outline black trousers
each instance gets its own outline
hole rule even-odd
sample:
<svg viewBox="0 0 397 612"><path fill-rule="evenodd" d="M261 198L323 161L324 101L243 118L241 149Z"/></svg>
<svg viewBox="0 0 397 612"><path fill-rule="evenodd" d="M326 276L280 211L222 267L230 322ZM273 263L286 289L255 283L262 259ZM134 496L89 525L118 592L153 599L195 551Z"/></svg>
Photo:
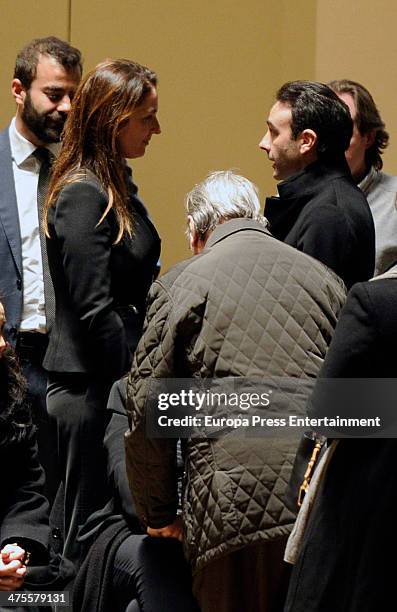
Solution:
<svg viewBox="0 0 397 612"><path fill-rule="evenodd" d="M91 513L101 508L109 497L107 478L106 459L103 443L104 434L109 418L109 411L105 410L107 398L107 389L83 374L66 374L50 373L47 394L47 407L57 445L57 463L61 479L64 484L64 556L79 567L84 550L77 540L79 530Z"/></svg>
<svg viewBox="0 0 397 612"><path fill-rule="evenodd" d="M175 539L167 538L155 538L144 535L131 535L122 543L117 552L114 563L113 588L114 612L199 612L198 606L192 594L190 569L184 558L181 543Z"/></svg>

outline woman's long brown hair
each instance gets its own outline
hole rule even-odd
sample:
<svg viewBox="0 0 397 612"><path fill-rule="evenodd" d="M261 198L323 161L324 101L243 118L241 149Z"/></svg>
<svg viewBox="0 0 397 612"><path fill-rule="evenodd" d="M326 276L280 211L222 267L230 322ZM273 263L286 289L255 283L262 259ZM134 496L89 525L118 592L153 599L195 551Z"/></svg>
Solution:
<svg viewBox="0 0 397 612"><path fill-rule="evenodd" d="M82 80L75 95L63 132L63 143L59 157L54 164L45 206L44 221L45 232L48 236L48 209L55 204L60 192L67 184L81 180L85 169L91 170L96 176L109 196L109 203L105 212L98 221L100 223L110 210L114 209L119 227L116 243L127 233L132 234L133 222L128 207L127 184L123 158L117 148L117 137L123 124L130 116L134 109L141 104L146 96L157 83L157 75L147 68L130 60L108 60L101 63Z"/></svg>

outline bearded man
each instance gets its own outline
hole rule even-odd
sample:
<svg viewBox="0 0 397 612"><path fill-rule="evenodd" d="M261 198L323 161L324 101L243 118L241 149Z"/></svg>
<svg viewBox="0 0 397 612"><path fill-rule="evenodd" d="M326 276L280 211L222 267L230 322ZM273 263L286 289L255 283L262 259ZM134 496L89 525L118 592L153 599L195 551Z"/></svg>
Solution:
<svg viewBox="0 0 397 612"><path fill-rule="evenodd" d="M81 53L68 43L53 37L32 40L17 56L12 87L12 91L16 104L16 114L8 127L0 133L0 293L7 313L6 334L8 340L15 348L20 360L24 375L27 380L33 419L38 428L39 455L46 472L48 499L53 500L57 486L53 463L54 451L49 434L45 403L47 377L42 365L51 319L48 309L45 273L45 254L40 236L40 207L44 201L51 160L57 154L62 131L72 99L82 75Z"/></svg>

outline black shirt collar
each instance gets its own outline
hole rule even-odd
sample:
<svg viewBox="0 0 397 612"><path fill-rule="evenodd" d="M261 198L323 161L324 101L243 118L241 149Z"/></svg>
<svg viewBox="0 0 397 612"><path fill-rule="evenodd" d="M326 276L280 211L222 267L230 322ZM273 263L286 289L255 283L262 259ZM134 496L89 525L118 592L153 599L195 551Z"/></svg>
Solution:
<svg viewBox="0 0 397 612"><path fill-rule="evenodd" d="M264 213L270 224L269 228L272 234L281 240L285 239L287 235L294 225L303 209L324 187L324 183L341 177L352 178L347 162L344 157L340 160L329 162L317 161L309 165L302 171L295 174L278 185L279 197L270 197L266 199L265 209Z"/></svg>
<svg viewBox="0 0 397 612"><path fill-rule="evenodd" d="M341 160L329 162L319 161L314 162L298 173L295 174L278 185L278 191L281 198L286 199L291 197L295 198L306 195L315 194L321 190L321 186L325 181L329 181L341 177L352 177L347 163L344 157Z"/></svg>

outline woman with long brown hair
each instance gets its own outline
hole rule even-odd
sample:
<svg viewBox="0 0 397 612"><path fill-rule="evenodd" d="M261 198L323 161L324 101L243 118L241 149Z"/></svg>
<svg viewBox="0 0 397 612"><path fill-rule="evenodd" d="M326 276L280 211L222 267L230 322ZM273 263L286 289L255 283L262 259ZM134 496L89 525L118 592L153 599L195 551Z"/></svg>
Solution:
<svg viewBox="0 0 397 612"><path fill-rule="evenodd" d="M124 159L142 157L152 135L161 133L157 117L157 77L152 71L130 60L109 60L100 64L83 79L77 91L65 127L61 153L54 166L46 204L45 221L49 265L55 293L55 318L44 365L49 372L48 411L56 426L58 443L58 459L65 488L65 556L78 564L81 550L76 542L78 530L89 514L99 508L106 499L106 470L102 447L103 435L107 422L106 403L111 384L128 371L132 354L141 335L147 291L156 273L161 243L133 184Z"/></svg>

